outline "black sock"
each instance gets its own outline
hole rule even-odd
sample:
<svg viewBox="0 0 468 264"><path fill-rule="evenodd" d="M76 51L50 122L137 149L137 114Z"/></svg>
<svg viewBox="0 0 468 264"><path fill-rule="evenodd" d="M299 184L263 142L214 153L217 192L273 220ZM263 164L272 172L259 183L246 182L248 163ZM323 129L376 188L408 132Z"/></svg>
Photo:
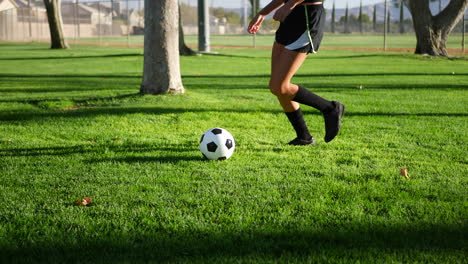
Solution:
<svg viewBox="0 0 468 264"><path fill-rule="evenodd" d="M307 126L303 117L301 109L300 108L293 112L285 112L285 113L293 127L296 132L297 137L301 139L310 140L312 137L309 131L308 130Z"/></svg>
<svg viewBox="0 0 468 264"><path fill-rule="evenodd" d="M292 100L296 102L310 106L315 108L319 110L323 113L330 111L334 108L332 102L325 99L315 94L308 90L303 87L299 86L298 92L297 92L295 96Z"/></svg>

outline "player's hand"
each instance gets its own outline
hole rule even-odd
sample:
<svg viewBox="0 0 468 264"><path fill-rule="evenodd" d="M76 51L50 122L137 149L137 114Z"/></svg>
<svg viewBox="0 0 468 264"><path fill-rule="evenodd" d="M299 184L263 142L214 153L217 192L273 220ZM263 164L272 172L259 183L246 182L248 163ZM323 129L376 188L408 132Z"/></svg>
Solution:
<svg viewBox="0 0 468 264"><path fill-rule="evenodd" d="M259 30L261 25L264 20L265 16L260 14L257 14L252 20L249 25L247 30L250 34L254 34Z"/></svg>
<svg viewBox="0 0 468 264"><path fill-rule="evenodd" d="M284 22L287 17L291 12L292 10L290 6L286 4L282 6L282 7L277 10L273 17L273 19L280 22Z"/></svg>

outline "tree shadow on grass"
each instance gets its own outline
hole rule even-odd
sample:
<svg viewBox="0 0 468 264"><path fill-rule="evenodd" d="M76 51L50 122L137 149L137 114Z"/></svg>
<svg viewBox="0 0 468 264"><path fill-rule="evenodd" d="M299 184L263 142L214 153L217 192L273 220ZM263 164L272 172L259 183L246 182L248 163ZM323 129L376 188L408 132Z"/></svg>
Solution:
<svg viewBox="0 0 468 264"><path fill-rule="evenodd" d="M86 160L87 163L114 162L131 163L157 162L162 163L175 163L183 161L202 161L203 157L199 155L198 146L195 141L192 143L171 144L167 143L163 144L147 144L125 143L116 142L111 139L104 143L86 144L74 146L54 147L20 148L14 148L0 149L0 157L36 157L59 156L61 157L71 155L90 155L95 156L109 151L118 155L119 157L90 159ZM179 155L173 155L170 153L176 153Z"/></svg>
<svg viewBox="0 0 468 264"><path fill-rule="evenodd" d="M97 163L177 163L185 161L206 161L201 154L197 155L169 155L163 154L165 155L152 155L143 157L139 156L131 156L121 157L103 158L91 159L84 162L92 164ZM199 153L194 150L193 153ZM173 151L175 150L170 150Z"/></svg>
<svg viewBox="0 0 468 264"><path fill-rule="evenodd" d="M96 87L88 86L81 86L73 85L58 87L53 87L43 88L45 87L37 88L0 88L0 93L15 93L17 94L26 93L30 95L28 98L33 98L38 96L38 94L51 93L67 93L86 92L88 96L91 94L96 94L96 92L106 91L110 91L117 92L124 90L131 90L129 89L136 84L132 83L119 83L118 86L114 84L110 84L111 88L102 87L99 89L95 86ZM0 100L0 102L13 102L11 101L19 102L19 101L4 99L6 100ZM52 99L45 98L45 100L61 100L58 98L50 98ZM28 101L38 101L33 99L32 99ZM24 102L29 100L23 100Z"/></svg>
<svg viewBox="0 0 468 264"><path fill-rule="evenodd" d="M126 54L108 54L98 55L76 56L60 56L38 57L6 57L0 58L0 61L5 60L16 60L14 61L23 60L53 60L57 59L62 60L69 60L95 58L109 58L130 57L134 57L138 56L141 57L144 55L140 53L128 53Z"/></svg>
<svg viewBox="0 0 468 264"><path fill-rule="evenodd" d="M62 262L110 263L115 262L165 262L192 261L217 263L234 261L251 262L277 261L283 258L283 262L302 260L316 263L331 262L349 263L361 260L367 263L398 262L409 263L413 262L424 263L447 261L447 263L462 263L465 258L466 242L464 238L467 234L467 229L448 225L432 225L427 226L409 225L388 227L371 224L367 225L356 223L330 223L330 227L322 227L314 229L290 225L281 227L265 224L261 227L238 228L232 231L223 231L222 220L218 222L214 219L207 219L213 226L220 225L215 231L202 231L185 227L166 229L155 221L147 220L143 223L134 223L141 228L126 232L114 226L106 233L109 237L97 236L86 233L45 239L49 241L39 243L11 240L11 247L0 248L1 258L5 263L30 261L55 263ZM23 245L18 248L15 243Z"/></svg>
<svg viewBox="0 0 468 264"><path fill-rule="evenodd" d="M131 98L137 98L141 96L141 94L132 92L133 93L126 93L109 96L98 95L92 96L85 96L82 98L74 98L76 99L64 97L59 98L50 96L42 99L37 99L37 96L32 96L32 98L27 98L8 100L0 100L0 103L25 103L35 105L37 105L42 102L53 102L68 101L72 101L78 105L84 104L83 107L90 107L94 106L89 102L96 101L111 101L124 99ZM47 93L47 88L43 90Z"/></svg>
<svg viewBox="0 0 468 264"><path fill-rule="evenodd" d="M127 74L24 74L4 73L0 73L0 78L22 78L20 79L39 78L49 79L58 78L140 78L142 74L133 74L135 75Z"/></svg>
<svg viewBox="0 0 468 264"><path fill-rule="evenodd" d="M78 84L70 84L65 87L53 87L53 84L46 88L0 88L0 93L17 93L24 98L19 99L15 97L8 99L8 96L2 98L0 102L7 103L15 102L20 103L26 103L42 101L59 101L71 96L66 93L92 93L93 95L88 94L81 96L74 95L75 99L69 99L78 102L90 100L111 99L119 99L119 95L113 98L98 95L104 91L116 92L126 92L130 91L132 87L136 87L132 90L138 90L138 83L130 81L125 82L112 83L102 87L102 83L97 81L94 86L90 86L94 82L87 82L85 87ZM373 91L374 92L381 90L443 90L454 89L461 90L468 89L468 85L460 84L392 84L394 85L387 84L383 85L379 84L368 84L364 83L362 91L365 92ZM334 93L354 91L361 91L355 84L324 84L319 81L311 83L302 83L302 85L313 91L320 92L327 92ZM216 89L226 91L234 92L238 90L264 91L269 94L267 85L243 84L216 84ZM216 91L211 84L189 84L188 89L194 91ZM61 93L64 95L61 98L57 97L57 93ZM43 99L37 99L38 96L47 96ZM140 93L129 93L136 97ZM231 97L241 96L241 94L235 95L231 95ZM40 94L50 93L45 95Z"/></svg>
<svg viewBox="0 0 468 264"><path fill-rule="evenodd" d="M374 76L378 76L382 77L387 76L429 76L427 77L434 76L468 76L468 73L456 73L454 74L450 72L436 73L428 73L406 72L402 72L398 73L394 72L386 73L385 72L381 73L371 73L363 72L361 73L303 73L295 74L294 77L351 77ZM255 75L183 75L182 78L192 78L196 79L209 78L213 78L217 79L222 78L234 78L232 79L241 78L268 78L271 76L268 74L257 74Z"/></svg>
<svg viewBox="0 0 468 264"><path fill-rule="evenodd" d="M399 73L394 72L386 73L369 73L364 72L360 73L308 73L296 74L295 77L348 77L371 76L456 76L468 76L468 73L456 73L454 74L450 72L434 73L401 72ZM24 74L0 73L0 78L130 78L141 77L141 75L117 74L45 74ZM223 78L227 79L252 78L269 78L271 74L255 74L247 75L243 74L237 75L196 75L184 74L181 78L191 78L196 79L211 78L218 79Z"/></svg>
<svg viewBox="0 0 468 264"><path fill-rule="evenodd" d="M246 109L226 108L189 108L167 107L149 107L145 108L137 107L97 107L95 108L83 108L71 111L46 111L42 112L34 111L12 111L0 113L0 121L16 121L39 120L50 118L83 118L103 115L112 116L120 116L132 114L141 114L156 115L173 114L196 113L209 113L211 112L228 114L233 113L237 114L257 112L260 113L283 114L280 109L274 110L259 109L255 110L247 108ZM420 117L467 117L468 113L456 112L455 113L441 112L412 113L398 112L361 112L347 111L344 117L370 117L374 116L391 117L417 116ZM316 115L323 116L320 112L313 110L304 109L304 113L308 115Z"/></svg>
<svg viewBox="0 0 468 264"><path fill-rule="evenodd" d="M360 89L356 86L361 84L363 93L367 91L390 90L399 90L397 91L406 90L438 90L453 89L468 90L468 85L464 84L392 84L371 84L356 82L354 84L346 83L325 83L320 80L311 83L309 79L308 82L301 82L302 85L310 90L314 90L322 92L347 92L351 90L359 91ZM263 85L253 84L215 84L217 90L253 90L258 89L267 91L268 88L267 84ZM190 90L213 90L213 84L198 84L190 86Z"/></svg>

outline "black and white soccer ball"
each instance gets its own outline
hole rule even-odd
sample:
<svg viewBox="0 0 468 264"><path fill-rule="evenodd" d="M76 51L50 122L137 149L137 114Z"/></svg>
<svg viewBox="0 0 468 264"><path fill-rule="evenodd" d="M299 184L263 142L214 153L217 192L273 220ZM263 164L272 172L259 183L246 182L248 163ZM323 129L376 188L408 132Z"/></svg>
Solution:
<svg viewBox="0 0 468 264"><path fill-rule="evenodd" d="M206 131L202 136L200 140L200 150L204 157L210 160L225 160L230 158L234 151L235 147L235 142L233 136L226 130L222 128L213 128Z"/></svg>

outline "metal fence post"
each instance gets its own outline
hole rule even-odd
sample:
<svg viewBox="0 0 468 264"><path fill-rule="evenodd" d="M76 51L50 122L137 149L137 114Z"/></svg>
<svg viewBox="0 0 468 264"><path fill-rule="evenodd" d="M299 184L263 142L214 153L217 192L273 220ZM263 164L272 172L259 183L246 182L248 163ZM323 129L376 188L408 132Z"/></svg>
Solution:
<svg viewBox="0 0 468 264"><path fill-rule="evenodd" d="M98 8L98 31L99 45L103 44L102 43L102 36L101 31L102 27L101 20L101 5L100 1L97 2Z"/></svg>
<svg viewBox="0 0 468 264"><path fill-rule="evenodd" d="M40 16L36 15L36 31L37 39L40 39L41 34L40 36L39 32L42 31L42 25L41 27L39 17ZM37 7L36 8L36 14L40 14L37 12L39 11Z"/></svg>
<svg viewBox="0 0 468 264"><path fill-rule="evenodd" d="M76 0L77 14L77 30L78 38L80 38L80 15L79 8L80 10L79 5L79 0Z"/></svg>
<svg viewBox="0 0 468 264"><path fill-rule="evenodd" d="M127 47L130 47L130 20L129 13L130 15L129 10L129 0L126 0L126 9L127 25Z"/></svg>
<svg viewBox="0 0 468 264"><path fill-rule="evenodd" d="M13 25L17 23L14 23L14 18L13 14L12 9L10 9L10 13L11 13L9 17L10 17L10 29L7 31L11 32L8 34L10 40L14 40L14 32Z"/></svg>
<svg viewBox="0 0 468 264"><path fill-rule="evenodd" d="M247 0L243 0L243 22L244 30L244 34L248 34L247 29L248 26L247 22L248 24L247 13Z"/></svg>
<svg viewBox="0 0 468 264"><path fill-rule="evenodd" d="M209 11L208 0L198 0L198 29L199 51L202 52L210 52L210 28Z"/></svg>
<svg viewBox="0 0 468 264"><path fill-rule="evenodd" d="M32 40L32 23L31 18L32 14L31 10L30 0L28 0L28 4L27 8L28 12L28 16L29 32L29 36Z"/></svg>
<svg viewBox="0 0 468 264"><path fill-rule="evenodd" d="M23 8L22 10L21 8L21 14L19 18L18 17L18 21L21 21L22 27L21 35L23 40L27 39L26 38L26 28L27 26L25 22L26 20L26 14L24 14L28 11L27 10Z"/></svg>
<svg viewBox="0 0 468 264"><path fill-rule="evenodd" d="M77 11L76 0L72 2L73 6L73 13L74 19L73 17L74 24L73 22L74 26L74 43L76 43L77 39L77 27L76 29L77 21Z"/></svg>

